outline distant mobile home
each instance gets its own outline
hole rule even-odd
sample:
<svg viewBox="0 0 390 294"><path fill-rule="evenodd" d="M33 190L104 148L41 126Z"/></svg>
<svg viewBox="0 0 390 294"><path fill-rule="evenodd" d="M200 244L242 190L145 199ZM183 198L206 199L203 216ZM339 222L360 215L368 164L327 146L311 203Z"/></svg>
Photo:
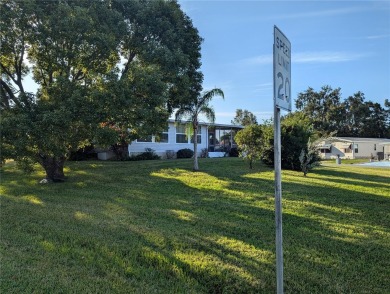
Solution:
<svg viewBox="0 0 390 294"><path fill-rule="evenodd" d="M185 123L177 123L173 120L169 120L167 129L162 133L157 136L152 135L133 141L128 146L128 151L130 156L139 154L145 151L146 148L152 148L156 154L166 159L168 154L176 154L178 150L187 148L193 150L193 138L186 135L185 128ZM198 145L198 157L203 149L207 150L209 157L221 157L226 156L230 149L237 147L234 138L237 132L243 128L242 126L222 124L213 124L200 122L199 125L197 141Z"/></svg>
<svg viewBox="0 0 390 294"><path fill-rule="evenodd" d="M390 139L374 138L343 137L334 137L336 138L331 138L327 141L323 141L318 147L321 157L325 159L337 158L338 157L347 159L366 158L370 158L380 160L390 160Z"/></svg>

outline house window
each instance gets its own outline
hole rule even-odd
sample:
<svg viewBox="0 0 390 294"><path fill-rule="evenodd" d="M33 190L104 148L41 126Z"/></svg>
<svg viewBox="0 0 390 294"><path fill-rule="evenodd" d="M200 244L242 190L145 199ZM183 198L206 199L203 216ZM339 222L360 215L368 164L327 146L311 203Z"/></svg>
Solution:
<svg viewBox="0 0 390 294"><path fill-rule="evenodd" d="M197 143L200 144L201 144L201 136L199 133L197 136ZM191 139L191 143L194 143L194 139L192 138L195 136L192 136Z"/></svg>
<svg viewBox="0 0 390 294"><path fill-rule="evenodd" d="M197 143L200 144L201 144L201 128L202 127L198 126L197 137ZM193 140L194 134L191 139L191 143L194 143L194 138Z"/></svg>
<svg viewBox="0 0 390 294"><path fill-rule="evenodd" d="M155 142L162 143L168 143L168 129L165 130L157 136L155 138Z"/></svg>
<svg viewBox="0 0 390 294"><path fill-rule="evenodd" d="M185 129L186 129L184 124L181 124L176 126L176 143L188 143L187 135L186 134Z"/></svg>
<svg viewBox="0 0 390 294"><path fill-rule="evenodd" d="M324 153L323 154L327 153L331 153L331 151L332 145L330 144L322 144L324 145L320 146L320 153Z"/></svg>
<svg viewBox="0 0 390 294"><path fill-rule="evenodd" d="M358 144L354 144L354 152L357 153L358 153Z"/></svg>
<svg viewBox="0 0 390 294"><path fill-rule="evenodd" d="M137 138L137 142L152 142L153 136L151 135L147 135L149 136L142 137L138 139Z"/></svg>

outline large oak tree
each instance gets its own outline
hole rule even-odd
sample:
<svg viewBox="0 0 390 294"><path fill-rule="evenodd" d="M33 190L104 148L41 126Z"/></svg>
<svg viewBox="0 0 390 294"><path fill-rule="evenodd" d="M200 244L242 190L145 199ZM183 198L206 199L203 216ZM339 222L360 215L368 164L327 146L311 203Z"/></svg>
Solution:
<svg viewBox="0 0 390 294"><path fill-rule="evenodd" d="M20 1L0 0L1 15L0 22L1 52L0 60L1 74L1 159L14 158L26 168L37 162L45 168L47 180L64 181L63 167L69 152L91 143L109 145L120 142L124 144L137 137L163 130L173 109L199 96L203 77L200 71L200 46L202 41L188 16L183 13L176 1L96 0L74 1L66 0L48 1L40 0ZM26 88L27 76L31 76L39 88L35 93Z"/></svg>

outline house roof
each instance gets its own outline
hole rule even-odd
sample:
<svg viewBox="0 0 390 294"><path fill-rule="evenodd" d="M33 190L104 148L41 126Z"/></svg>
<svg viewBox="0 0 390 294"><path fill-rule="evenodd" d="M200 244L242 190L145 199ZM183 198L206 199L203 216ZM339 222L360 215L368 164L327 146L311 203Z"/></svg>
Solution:
<svg viewBox="0 0 390 294"><path fill-rule="evenodd" d="M332 146L332 144L323 144L316 147L319 149L326 149L330 150Z"/></svg>
<svg viewBox="0 0 390 294"><path fill-rule="evenodd" d="M377 143L383 144L384 142L385 144L390 143L390 139L384 138L368 138L350 137L333 137L332 140L335 141L348 142L352 143L365 142L370 143L368 142Z"/></svg>
<svg viewBox="0 0 390 294"><path fill-rule="evenodd" d="M210 123L200 121L199 124L200 125L204 125L209 127L213 127L226 128L230 128L243 129L244 127L245 126L229 124ZM173 123L177 122L176 121L172 119L169 119L168 122ZM182 121L182 123L186 123L189 121Z"/></svg>

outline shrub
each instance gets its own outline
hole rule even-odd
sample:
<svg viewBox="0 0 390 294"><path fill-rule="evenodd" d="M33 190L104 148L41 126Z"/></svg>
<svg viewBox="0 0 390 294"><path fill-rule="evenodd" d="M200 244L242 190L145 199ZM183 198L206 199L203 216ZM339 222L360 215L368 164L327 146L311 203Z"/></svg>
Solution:
<svg viewBox="0 0 390 294"><path fill-rule="evenodd" d="M166 158L169 159L173 159L175 155L175 154L174 150L166 150Z"/></svg>
<svg viewBox="0 0 390 294"><path fill-rule="evenodd" d="M318 156L314 150L309 152L307 143L314 134L311 126L300 114L291 114L282 118L281 123L281 168L286 169L295 170L299 171L304 170L304 174L307 174L308 170L316 165L318 161ZM268 121L261 125L254 125L248 126L238 132L235 138L240 150L240 155L248 160L251 168L253 162L260 159L266 164L272 166L274 165L274 130L272 121Z"/></svg>
<svg viewBox="0 0 390 294"><path fill-rule="evenodd" d="M181 149L177 151L177 158L192 158L194 154L193 150L186 148L185 149Z"/></svg>
<svg viewBox="0 0 390 294"><path fill-rule="evenodd" d="M232 157L238 157L239 155L239 153L238 148L234 148L236 147L232 148L231 148L229 152L229 156Z"/></svg>
<svg viewBox="0 0 390 294"><path fill-rule="evenodd" d="M200 157L203 158L208 158L208 149L207 148L203 148L201 151Z"/></svg>
<svg viewBox="0 0 390 294"><path fill-rule="evenodd" d="M128 144L125 143L127 142L121 142L111 146L110 150L114 152L115 154L115 159L119 161L122 161L127 159L128 157Z"/></svg>
<svg viewBox="0 0 390 294"><path fill-rule="evenodd" d="M141 153L142 154L134 155L130 156L128 160L132 161L149 160L155 160L160 159L160 156L157 155L153 149L149 148L145 148L145 152Z"/></svg>
<svg viewBox="0 0 390 294"><path fill-rule="evenodd" d="M315 147L313 149L311 146L309 141L307 150L303 149L302 150L300 155L299 158L301 165L301 169L305 177L306 177L307 173L316 166L320 165L320 159L318 155L318 153Z"/></svg>
<svg viewBox="0 0 390 294"><path fill-rule="evenodd" d="M316 162L318 157L313 154L309 160L301 158L302 149L306 154L308 151L307 143L313 134L312 128L298 115L289 115L281 120L281 168L286 169L300 171L302 170L301 160L306 160L308 165ZM266 164L272 166L274 165L274 140L273 125L269 123L263 132L264 140L263 150L261 159Z"/></svg>

